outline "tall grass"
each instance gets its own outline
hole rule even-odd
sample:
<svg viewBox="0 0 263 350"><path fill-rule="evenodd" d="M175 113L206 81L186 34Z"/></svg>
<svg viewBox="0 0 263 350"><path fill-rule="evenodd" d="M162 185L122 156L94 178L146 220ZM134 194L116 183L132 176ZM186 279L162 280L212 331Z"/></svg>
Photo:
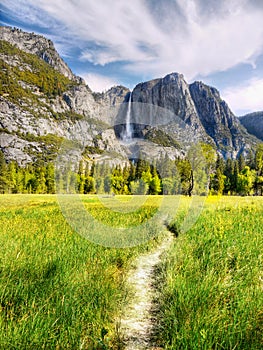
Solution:
<svg viewBox="0 0 263 350"><path fill-rule="evenodd" d="M62 215L55 196L49 195L0 195L0 349L115 349L119 348L117 322L126 299L125 277L132 258L158 244L158 226L152 228L152 239L136 247L123 249L107 248L92 243L73 231ZM196 224L188 232L180 234L180 224L189 208L190 199L183 199L179 205L178 198L171 198L168 206L179 207L175 222L168 225L168 229L174 229L175 236L179 234L161 269L161 292L160 309L161 325L158 336L160 344L167 349L261 349L263 345L261 330L263 326L263 308L262 291L263 287L262 256L263 247L262 226L263 200L258 198L209 198ZM120 197L116 203L110 199L104 199L112 210L102 206L96 197L83 196L82 201L93 217L114 229L119 227L137 225L144 222L156 212L159 203L150 198L140 209L135 210L136 205L129 196Z"/></svg>
<svg viewBox="0 0 263 350"><path fill-rule="evenodd" d="M159 340L165 349L203 349L238 349L247 350L263 348L263 338L262 334L263 324L263 254L263 198L252 198L224 197L217 203L214 198L209 199L203 212L195 226L186 233L179 235L162 267L162 285L160 289L162 296L160 303L161 326L159 330Z"/></svg>
<svg viewBox="0 0 263 350"><path fill-rule="evenodd" d="M0 349L113 349L117 343L118 332L114 327L125 297L124 278L130 259L149 248L152 242L133 248L121 249L107 248L93 244L73 231L62 215L54 195L17 195L9 196L0 196ZM85 196L86 205L90 205L95 200ZM114 220L108 215L109 221ZM98 215L102 215L102 208ZM127 216L127 221L132 219ZM105 214L103 219L107 221Z"/></svg>

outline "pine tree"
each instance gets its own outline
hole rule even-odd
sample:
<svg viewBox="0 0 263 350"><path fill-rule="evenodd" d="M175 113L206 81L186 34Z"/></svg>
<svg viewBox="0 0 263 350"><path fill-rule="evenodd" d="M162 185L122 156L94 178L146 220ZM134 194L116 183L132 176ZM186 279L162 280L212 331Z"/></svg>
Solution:
<svg viewBox="0 0 263 350"><path fill-rule="evenodd" d="M48 163L48 166L47 164L45 173L46 183L46 189L47 193L52 194L56 193L55 192L55 173L54 164L52 163Z"/></svg>
<svg viewBox="0 0 263 350"><path fill-rule="evenodd" d="M45 175L46 175L45 167L41 167L36 169L36 180L37 182L36 193L43 194L47 193L46 179Z"/></svg>
<svg viewBox="0 0 263 350"><path fill-rule="evenodd" d="M17 164L13 161L8 164L7 171L8 175L7 176L8 180L8 184L9 192L12 193L17 193Z"/></svg>
<svg viewBox="0 0 263 350"><path fill-rule="evenodd" d="M84 192L85 194L90 193L95 193L95 182L93 177L89 176L85 179L84 190Z"/></svg>
<svg viewBox="0 0 263 350"><path fill-rule="evenodd" d="M111 175L106 175L104 178L104 192L109 194L111 190Z"/></svg>
<svg viewBox="0 0 263 350"><path fill-rule="evenodd" d="M84 193L85 177L85 166L83 161L81 160L79 164L78 175L78 193L82 194Z"/></svg>
<svg viewBox="0 0 263 350"><path fill-rule="evenodd" d="M246 164L244 157L241 153L238 158L238 166L239 172L243 172L241 171L245 168Z"/></svg>
<svg viewBox="0 0 263 350"><path fill-rule="evenodd" d="M255 194L259 195L263 195L263 144L259 144L261 145L258 145L255 155L254 163L255 167L256 175L254 186Z"/></svg>
<svg viewBox="0 0 263 350"><path fill-rule="evenodd" d="M143 173L144 172L148 171L150 168L150 167L147 161L143 159L141 155L139 155L139 157L137 161L136 166L135 175L136 179L140 179Z"/></svg>
<svg viewBox="0 0 263 350"><path fill-rule="evenodd" d="M2 193L2 194L7 192L8 188L7 170L7 166L3 152L0 149L0 193Z"/></svg>

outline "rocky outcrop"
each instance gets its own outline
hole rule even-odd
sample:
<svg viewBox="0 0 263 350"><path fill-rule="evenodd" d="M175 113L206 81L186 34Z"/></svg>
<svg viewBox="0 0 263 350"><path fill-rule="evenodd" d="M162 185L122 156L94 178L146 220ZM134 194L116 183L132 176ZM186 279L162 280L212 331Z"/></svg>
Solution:
<svg viewBox="0 0 263 350"><path fill-rule="evenodd" d="M217 148L220 149L222 154L226 157L236 157L239 153L247 151L250 149L250 143L248 141L249 136L245 130L243 129L238 120L234 115L226 103L220 97L219 91L212 87L208 86L201 82L195 82L189 86L192 99L195 105L199 119L208 135L213 138Z"/></svg>
<svg viewBox="0 0 263 350"><path fill-rule="evenodd" d="M257 112L248 114L243 116L239 118L239 120L249 133L255 136L262 141L263 141L263 111L259 112Z"/></svg>
<svg viewBox="0 0 263 350"><path fill-rule="evenodd" d="M0 99L0 149L3 150L8 161L14 159L20 164L36 161L42 155L49 155L57 150L58 144L65 140L76 140L83 149L92 151L91 158L103 159L113 153L115 164L128 157L136 157L140 152L152 159L167 154L172 159L182 154L190 143L201 141L211 143L224 157L236 157L239 153L248 151L257 141L246 131L221 98L217 90L200 82L188 85L182 74L173 73L161 78L138 84L131 93L127 87L115 86L103 93L93 93L82 79L75 76L58 54L51 41L41 36L8 27L0 27L0 38L12 45L2 45L8 49L1 49L0 60L5 76L6 85L13 89L2 89ZM131 96L130 118L134 136L141 138L136 145L125 145L120 139L125 127L128 105ZM47 76L53 80L52 86L47 89L41 85ZM43 65L40 78L39 66ZM63 80L63 89L58 86ZM98 149L98 154L93 153Z"/></svg>
<svg viewBox="0 0 263 350"><path fill-rule="evenodd" d="M138 84L134 89L132 93L132 102L138 102L150 104L157 105L174 113L174 115L180 118L185 122L190 124L197 129L202 128L198 119L195 107L190 95L189 87L184 79L183 74L173 73L168 75L161 79L157 79L142 83Z"/></svg>
<svg viewBox="0 0 263 350"><path fill-rule="evenodd" d="M184 79L183 75L176 73L172 73L161 79L157 79L137 85L132 93L132 101L156 105L166 110L171 111L174 115L174 119L180 118L186 124L187 132L184 134L188 142L195 142L199 140L210 143L215 146L220 153L225 157L235 157L242 152L246 153L251 148L251 144L255 144L257 141L251 137L241 125L238 120L231 111L225 101L221 100L219 92L215 88L207 86L201 82L196 82L192 84L188 85ZM171 122L166 129L169 133L173 132L178 140L182 139L181 135L177 133L177 129Z"/></svg>
<svg viewBox="0 0 263 350"><path fill-rule="evenodd" d="M28 53L34 54L49 64L55 69L65 76L72 80L75 80L79 82L84 82L84 80L80 78L75 76L65 62L61 58L56 50L52 41L47 39L43 36L32 33L28 33L16 28L1 26L0 29L0 40L4 40L15 46L20 49Z"/></svg>
<svg viewBox="0 0 263 350"><path fill-rule="evenodd" d="M129 89L123 86L119 85L120 86L115 86L110 88L108 91L101 93L93 93L94 98L97 103L111 107L118 106L124 102L127 102L130 91Z"/></svg>

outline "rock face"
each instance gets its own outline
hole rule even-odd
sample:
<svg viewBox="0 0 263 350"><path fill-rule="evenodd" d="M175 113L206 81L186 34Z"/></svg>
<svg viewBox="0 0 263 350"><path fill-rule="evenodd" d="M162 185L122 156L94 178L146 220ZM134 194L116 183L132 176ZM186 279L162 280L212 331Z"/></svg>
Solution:
<svg viewBox="0 0 263 350"><path fill-rule="evenodd" d="M140 109L140 104L144 104L143 113L136 111L132 116L133 122L142 125L149 125L158 127L176 139L180 143L188 143L202 141L213 143L213 141L206 133L199 119L195 106L191 97L189 87L182 74L172 73L160 79L156 79L146 82L138 84L132 92L132 101L135 105L133 109ZM135 125L135 130L137 134L145 132L137 130ZM183 125L177 125L181 123Z"/></svg>
<svg viewBox="0 0 263 350"><path fill-rule="evenodd" d="M0 149L4 151L7 161L14 160L23 165L38 160L42 157L46 161L55 157L59 144L64 140L75 140L84 148L92 150L92 159L97 158L101 151L106 151L104 155L114 154L115 164L139 153L139 144L144 153L151 158L157 158L166 154L172 159L183 153L185 144L201 141L211 143L224 157L236 157L239 153L248 151L257 141L242 126L215 89L198 82L188 85L181 74L173 73L161 78L138 84L132 92L124 86L116 86L103 93L93 93L81 78L75 76L56 51L52 42L41 36L8 27L0 27L0 38L2 42L0 53L0 62L3 74L3 82L0 93ZM137 146L128 147L119 140L124 128L130 98L131 96L131 121L134 135L151 141L153 143L142 146L142 139ZM113 129L116 124L120 126Z"/></svg>
<svg viewBox="0 0 263 350"><path fill-rule="evenodd" d="M65 62L61 58L55 48L51 40L49 40L42 36L32 33L28 33L16 28L8 27L1 27L0 34L0 40L4 40L9 42L9 43L26 52L37 55L38 57L46 62L65 76L72 80L80 81L82 79L75 76Z"/></svg>
<svg viewBox="0 0 263 350"><path fill-rule="evenodd" d="M249 145L247 142L249 137L246 132L241 126L238 120L231 111L225 101L221 100L219 92L215 88L208 86L201 82L195 82L190 85L190 93L196 107L199 119L208 135L213 138L216 146L226 157L243 152L249 149Z"/></svg>
<svg viewBox="0 0 263 350"><path fill-rule="evenodd" d="M171 111L175 117L179 117L186 125L191 126L187 133L193 141L199 140L210 143L215 146L220 153L225 157L235 157L242 152L246 153L251 147L251 143L256 142L244 129L238 120L230 110L225 101L221 100L219 92L215 88L207 86L201 82L196 82L192 84L188 85L181 74L173 73L161 79L157 79L147 82L138 84L132 92L132 101L156 105ZM168 128L176 133L172 125Z"/></svg>
<svg viewBox="0 0 263 350"><path fill-rule="evenodd" d="M83 79L76 77L57 53L52 42L41 36L6 27L0 27L0 37L3 43L7 42L12 45L7 46L1 45L0 58L1 67L4 72L7 83L3 85L0 95L0 149L4 151L7 161L15 160L21 165L37 161L42 158L45 162L51 159L47 154L53 152L53 159L58 148L58 144L68 139L78 141L83 149L87 146L96 148L99 134L102 141L99 146L104 151L118 153L123 159L123 151L113 131L105 132L112 124L117 112L118 104L123 103L129 90L124 87L117 86L102 94L93 93ZM53 91L52 86L42 90L41 85L47 76L56 84L66 78L62 91ZM55 69L59 74L53 77ZM45 62L45 66L41 65L40 61Z"/></svg>
<svg viewBox="0 0 263 350"><path fill-rule="evenodd" d="M263 141L263 111L259 112L257 112L248 114L239 118L239 119L241 123L246 129L249 133L255 136L259 139Z"/></svg>
<svg viewBox="0 0 263 350"><path fill-rule="evenodd" d="M156 105L169 110L184 121L190 123L194 126L200 126L197 116L195 106L191 98L188 84L186 82L182 74L173 73L168 75L161 79L157 79L142 83L138 84L134 89L132 93L132 101L146 103Z"/></svg>

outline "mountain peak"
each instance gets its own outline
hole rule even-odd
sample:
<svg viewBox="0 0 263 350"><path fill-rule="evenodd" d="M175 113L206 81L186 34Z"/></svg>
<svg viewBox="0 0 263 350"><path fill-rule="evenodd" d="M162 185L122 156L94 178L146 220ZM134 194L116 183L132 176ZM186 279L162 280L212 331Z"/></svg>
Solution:
<svg viewBox="0 0 263 350"><path fill-rule="evenodd" d="M171 72L173 73L168 74L162 79L165 83L169 83L173 81L185 80L184 79L184 75L176 72Z"/></svg>
<svg viewBox="0 0 263 350"><path fill-rule="evenodd" d="M204 97L212 97L212 96L218 99L220 99L220 95L219 91L215 88L206 84L201 81L195 81L194 83L190 84L190 89L193 91L198 91L198 93L202 93Z"/></svg>
<svg viewBox="0 0 263 350"><path fill-rule="evenodd" d="M20 29L4 26L0 26L0 39L8 42L13 45L19 49L24 51L28 53L34 54L52 66L52 67L71 80L83 83L82 79L74 75L71 70L68 66L59 55L54 46L53 42L43 36L38 34L25 32Z"/></svg>
<svg viewBox="0 0 263 350"><path fill-rule="evenodd" d="M56 51L52 41L34 33L26 33L19 29L8 27L0 27L1 55L3 78L2 90L0 92L0 148L5 154L8 161L16 159L21 165L41 159L50 159L52 150L56 149L61 139L77 139L82 145L102 150L113 151L121 156L127 155L117 141L115 130L108 130L100 136L103 130L114 123L120 125L126 125L127 105L131 90L122 86L114 86L104 93L94 93L77 77L72 72ZM257 141L250 136L240 124L225 102L220 97L218 90L201 82L196 82L189 85L180 73L173 72L161 78L155 79L138 84L132 91L132 102L150 106L146 114L134 113L136 105L131 106L132 123L135 131L144 137L149 130L154 111L160 111L156 125L160 122L160 131L157 144L163 148L153 152L147 151L151 157L159 157L162 152L170 152L171 157L179 156L176 147L172 150L163 149L164 143L159 136L167 133L171 139L175 139L185 144L199 141L211 143L224 157L235 157L242 152L247 153ZM182 136L178 130L177 119L184 121L185 129ZM165 109L169 118L169 122L166 126ZM154 105L162 108L151 108Z"/></svg>

